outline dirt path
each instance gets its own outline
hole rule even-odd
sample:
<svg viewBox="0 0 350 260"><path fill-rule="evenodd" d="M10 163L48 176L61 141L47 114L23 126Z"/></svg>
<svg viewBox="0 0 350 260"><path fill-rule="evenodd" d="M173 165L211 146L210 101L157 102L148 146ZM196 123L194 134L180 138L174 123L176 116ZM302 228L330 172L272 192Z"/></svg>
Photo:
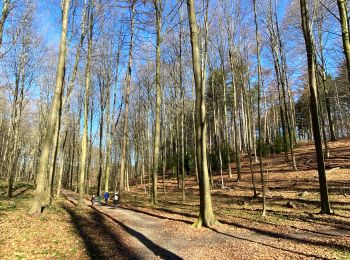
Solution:
<svg viewBox="0 0 350 260"><path fill-rule="evenodd" d="M262 234L245 229L222 224L215 227L215 229L196 229L191 227L185 220L179 221L175 221L165 216L160 216L156 217L122 208L115 208L108 206L95 206L92 208L108 219L116 224L122 232L126 233L131 242L130 246L137 259L248 259L300 259L313 258L318 259L322 258L329 259L334 259L338 258L336 252L330 247L324 244L318 243L309 243L308 237L313 236L328 236L334 239L338 239L350 236L350 231L325 230L324 232L295 232L286 236L276 236L272 234ZM67 191L63 191L64 196L74 204L77 199L77 194ZM85 204L91 207L90 201L86 199Z"/></svg>

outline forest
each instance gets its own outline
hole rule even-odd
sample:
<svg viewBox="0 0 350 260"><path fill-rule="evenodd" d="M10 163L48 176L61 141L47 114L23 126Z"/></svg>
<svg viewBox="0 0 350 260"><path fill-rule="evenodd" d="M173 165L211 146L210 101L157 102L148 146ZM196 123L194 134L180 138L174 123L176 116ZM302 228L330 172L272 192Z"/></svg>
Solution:
<svg viewBox="0 0 350 260"><path fill-rule="evenodd" d="M48 0L0 0L0 259L350 259L350 61L349 2L344 0Z"/></svg>

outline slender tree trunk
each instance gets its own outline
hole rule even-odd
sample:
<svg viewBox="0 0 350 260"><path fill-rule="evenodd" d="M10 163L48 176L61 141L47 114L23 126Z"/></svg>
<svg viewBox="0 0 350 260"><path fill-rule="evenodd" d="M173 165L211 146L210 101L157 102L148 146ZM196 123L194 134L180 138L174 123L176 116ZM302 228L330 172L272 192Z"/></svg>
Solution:
<svg viewBox="0 0 350 260"><path fill-rule="evenodd" d="M129 100L129 96L131 85L131 79L132 61L133 47L134 29L134 25L135 7L136 1L132 0L131 7L130 33L129 54L128 67L126 77L125 88L124 99L125 103L124 122L123 128L122 149L121 158L120 165L121 163L120 170L119 195L119 201L122 202L122 195L125 190L124 180L125 175L126 161L126 150L128 134Z"/></svg>
<svg viewBox="0 0 350 260"><path fill-rule="evenodd" d="M206 117L205 94L205 89L204 85L205 77L203 77L204 71L201 74L200 57L198 39L198 35L194 0L187 0L188 13L191 39L193 68L196 91L196 118L197 140L198 148L197 157L199 171L200 205L200 212L199 217L194 224L197 227L204 226L208 227L212 225L217 221L213 211L210 190L207 157L206 148L207 150L206 133Z"/></svg>
<svg viewBox="0 0 350 260"><path fill-rule="evenodd" d="M258 83L257 81L258 87L258 122L259 136L258 140L259 146L259 163L260 171L262 186L262 191L263 203L262 216L266 215L267 208L266 197L266 177L264 173L263 167L262 146L261 121L261 110L260 106L261 100L261 73L260 52L260 48L259 31L257 19L256 2L256 0L253 0L254 6L254 16L255 28L256 44L257 48L258 70Z"/></svg>
<svg viewBox="0 0 350 260"><path fill-rule="evenodd" d="M324 144L324 158L328 158L329 156L329 150L326 132L326 126L324 116L324 108L322 103L320 99L318 103L320 125L321 123L322 137ZM319 86L320 84L320 77L317 76L317 72L316 75L316 85ZM319 100L321 96L320 94L320 90L318 86L317 88L317 96ZM317 67L316 65L316 69L317 71Z"/></svg>
<svg viewBox="0 0 350 260"><path fill-rule="evenodd" d="M61 137L60 143L59 146L59 152L58 157L60 161L59 162L59 172L57 188L56 193L56 198L59 198L61 190L63 173L64 171L64 149L66 142L68 134L68 126L66 125L65 128L64 132L63 130L63 136L65 137ZM66 124L67 124L68 124L68 120L66 120ZM66 115L66 119L68 116L69 115Z"/></svg>
<svg viewBox="0 0 350 260"><path fill-rule="evenodd" d="M163 135L163 143L162 160L162 168L163 186L163 193L166 194L165 176L166 171L167 149L167 143L166 134L166 130L165 128ZM163 102L164 104L164 101Z"/></svg>
<svg viewBox="0 0 350 260"><path fill-rule="evenodd" d="M195 104L193 104L192 109L192 123L193 133L194 151L194 169L197 183L199 183L198 168L197 152L197 148L198 144L197 145L196 129L195 108ZM195 98L195 87L193 84L193 88L192 93L193 98Z"/></svg>
<svg viewBox="0 0 350 260"><path fill-rule="evenodd" d="M228 169L229 178L231 179L232 177L231 162L230 153L229 138L229 134L227 120L227 110L226 91L226 77L224 59L224 55L222 49L220 52L221 63L222 77L223 92L224 112L223 116L224 122L224 135L225 141L224 139L226 149L226 153L228 166L227 165Z"/></svg>
<svg viewBox="0 0 350 260"><path fill-rule="evenodd" d="M111 140L112 136L111 132L110 107L110 83L108 82L106 88L107 86L106 93L106 141L106 155L105 166L105 186L104 190L108 192L109 190L109 181L110 175L111 161L110 157L111 149Z"/></svg>
<svg viewBox="0 0 350 260"><path fill-rule="evenodd" d="M322 34L323 36L322 30L323 32L322 24L323 26L323 20L320 20L318 24L318 40L319 52L321 61L320 68L320 75L325 98L326 109L328 120L329 127L330 141L335 141L336 139L334 129L334 125L331 110L328 91L326 84L326 79L327 81L326 74L326 63L323 50L323 39Z"/></svg>
<svg viewBox="0 0 350 260"><path fill-rule="evenodd" d="M86 168L86 163L88 148L88 126L89 104L90 93L91 75L91 65L92 51L93 29L93 0L90 0L89 13L89 28L88 49L87 60L85 76L86 78L85 86L84 107L84 121L83 134L81 146L81 163L80 167L79 190L79 197L77 206L80 207L83 205L85 178Z"/></svg>
<svg viewBox="0 0 350 260"><path fill-rule="evenodd" d="M314 47L314 41L312 35L312 31L310 27L309 14L306 0L300 0L302 26L307 54L308 70L309 75L310 97L310 104L312 120L312 126L317 159L318 170L320 189L321 213L326 214L331 214L332 212L329 201L328 194L328 189L325 168L322 148L322 144L319 125L318 118L317 98L316 83L316 73Z"/></svg>
<svg viewBox="0 0 350 260"><path fill-rule="evenodd" d="M232 100L233 98L232 105L233 103L232 109L234 134L234 138L235 142L234 141L235 147L236 162L237 176L238 183L241 179L241 169L240 154L240 150L239 133L237 123L237 89L234 74L235 76L234 65L234 61L232 45L231 41L232 41L231 37L229 37L230 39L230 46L231 46L229 50L230 61L232 77Z"/></svg>
<svg viewBox="0 0 350 260"><path fill-rule="evenodd" d="M47 171L50 148L53 141L54 131L60 105L60 100L62 93L65 70L66 54L66 41L68 22L68 15L70 0L63 0L63 11L62 28L60 46L59 55L59 59L57 71L55 92L52 103L50 112L47 132L44 140L42 144L40 159L39 164L39 171L37 177L37 183L34 200L31 208L29 212L31 214L37 214L41 212L42 202L44 198L45 192L45 178Z"/></svg>
<svg viewBox="0 0 350 260"><path fill-rule="evenodd" d="M161 41L162 11L162 0L154 0L154 6L156 13L156 26L157 30L156 49L156 102L155 121L154 120L155 127L154 140L153 157L153 171L151 201L152 204L157 204L157 187L158 175L159 157L160 135L160 129L161 97L162 99L160 76L161 49L160 48Z"/></svg>
<svg viewBox="0 0 350 260"><path fill-rule="evenodd" d="M60 134L61 117L62 111L62 101L61 99L60 105L59 114L57 118L56 127L55 126L54 140L52 146L52 150L50 155L51 159L50 161L49 176L48 188L47 192L48 204L51 205L53 200L53 192L54 180L57 157L59 144Z"/></svg>
<svg viewBox="0 0 350 260"><path fill-rule="evenodd" d="M185 86L184 88L183 83L182 52L182 26L180 27L179 44L179 79L181 98L182 105L181 108L181 162L182 182L182 200L184 201L186 200L185 183L186 178L185 167L185 154L184 131L185 111ZM180 11L180 22L182 19L182 8Z"/></svg>
<svg viewBox="0 0 350 260"><path fill-rule="evenodd" d="M336 102L336 106L338 110L340 123L341 126L340 127L341 136L343 137L345 136L344 129L344 124L343 117L341 112L341 108L340 104L338 88L336 80L334 83L335 85L335 92Z"/></svg>
<svg viewBox="0 0 350 260"><path fill-rule="evenodd" d="M220 170L221 186L222 190L224 187L223 168L222 160L221 147L221 141L220 134L218 128L220 129L219 122L220 115L219 111L218 98L215 89L214 84L212 79L210 82L210 85L213 97L213 119L215 142L216 143L215 147L217 150L217 151L219 158Z"/></svg>
<svg viewBox="0 0 350 260"><path fill-rule="evenodd" d="M247 99L247 94L245 88L242 88L243 93L242 93L245 106L244 106L246 111L247 123L248 136L247 140L248 148L249 164L251 176L252 183L253 189L254 198L257 197L256 185L255 176L253 172L252 157L252 151L253 153L252 147L252 143L251 134L252 136L251 130L252 130L250 126L251 125L250 120L251 122L252 118L250 111L250 105ZM250 92L250 83L248 80L248 87L249 87L248 91Z"/></svg>

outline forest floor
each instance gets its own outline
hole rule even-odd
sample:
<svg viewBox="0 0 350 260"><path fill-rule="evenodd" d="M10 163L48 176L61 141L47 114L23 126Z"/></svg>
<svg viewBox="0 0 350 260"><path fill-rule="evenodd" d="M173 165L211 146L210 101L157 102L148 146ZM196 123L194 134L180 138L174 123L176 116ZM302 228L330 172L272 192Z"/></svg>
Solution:
<svg viewBox="0 0 350 260"><path fill-rule="evenodd" d="M182 202L182 192L178 189L176 178L166 178L166 194L162 193L162 179L159 180L159 205L153 207L143 185L131 186L131 191L126 193L122 205L116 209L109 206L91 206L87 197L86 206L81 209L75 207L77 195L69 191L63 191L64 197L55 201L53 205L46 208L40 217L32 217L27 215L33 192L32 187L21 183L17 185L14 198L10 199L3 197L6 187L3 179L0 184L0 259L182 259L321 259L350 259L350 140L341 140L330 143L330 158L326 160L330 199L335 214L328 216L319 214L319 198L316 165L312 144L301 144L296 150L298 171L292 171L291 165L284 163L284 154L264 158L265 168L268 172L268 216L261 217L261 197L253 198L250 170L247 158L243 158L242 178L241 182L234 182L235 176L230 180L225 172L225 188L221 188L220 176L214 176L214 188L212 192L213 206L220 223L210 229L198 229L191 227L198 214L198 190L195 179L189 176L186 180L186 200ZM254 163L255 178L259 181L258 164ZM232 163L232 172L237 171ZM260 193L260 185L257 181L258 192Z"/></svg>

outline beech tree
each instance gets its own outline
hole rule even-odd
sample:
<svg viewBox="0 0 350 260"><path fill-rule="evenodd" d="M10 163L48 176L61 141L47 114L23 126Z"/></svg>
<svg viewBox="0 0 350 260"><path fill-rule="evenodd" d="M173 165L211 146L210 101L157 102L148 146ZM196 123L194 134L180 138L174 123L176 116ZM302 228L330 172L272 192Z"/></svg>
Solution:
<svg viewBox="0 0 350 260"><path fill-rule="evenodd" d="M91 76L91 61L92 51L93 29L93 21L94 23L93 16L94 18L93 11L93 0L90 0L89 5L89 26L88 50L85 76L86 78L85 86L84 103L84 119L83 134L81 148L82 153L81 156L80 174L79 183L79 195L78 206L80 206L83 202L84 189L85 179L86 167L86 163L88 148L88 125L89 103L90 92Z"/></svg>
<svg viewBox="0 0 350 260"><path fill-rule="evenodd" d="M207 155L206 148L207 150L206 133L206 116L205 99L204 97L205 91L203 83L204 80L203 75L204 71L201 68L200 55L198 41L198 34L195 8L194 4L194 0L187 0L188 15L189 21L191 41L192 51L192 58L193 70L196 92L196 135L198 147L197 148L197 161L199 176L200 198L200 211L198 219L194 224L194 226L199 227L203 225L209 227L217 222L212 208L212 204L210 192L208 168L207 163Z"/></svg>
<svg viewBox="0 0 350 260"><path fill-rule="evenodd" d="M160 64L161 60L160 46L161 42L162 12L163 7L162 4L162 0L154 0L154 6L156 14L156 33L157 37L156 42L156 98L155 125L154 147L153 150L153 165L152 188L152 194L151 198L152 204L157 204L157 192L158 170L159 157L160 137L160 119L161 101L162 95L161 91L160 72Z"/></svg>
<svg viewBox="0 0 350 260"><path fill-rule="evenodd" d="M124 99L125 108L124 115L123 130L122 145L122 149L120 165L119 191L120 195L120 200L122 200L122 193L125 189L125 178L126 160L128 132L129 97L131 85L132 60L133 56L133 51L134 29L135 7L136 1L132 0L130 8L131 12L130 25L130 33L129 52L128 56L129 56L128 64L127 68L125 84Z"/></svg>
<svg viewBox="0 0 350 260"><path fill-rule="evenodd" d="M29 213L34 214L40 213L42 208L42 202L44 198L45 184L45 177L47 172L48 164L48 160L51 146L53 142L54 132L56 125L57 120L56 119L58 115L61 101L62 97L62 92L64 79L66 56L66 44L68 24L68 15L70 3L70 0L64 0L62 7L62 28L60 44L59 55L59 62L57 67L56 84L55 92L52 103L49 117L47 133L42 144L40 159L39 164L39 171L37 176L37 180L34 201Z"/></svg>
<svg viewBox="0 0 350 260"><path fill-rule="evenodd" d="M322 143L321 139L320 130L318 118L319 118L318 103L317 93L316 76L315 46L313 37L308 8L308 3L304 0L300 0L300 5L302 24L302 28L304 36L307 55L308 72L310 92L310 107L312 119L312 127L314 139L316 153L317 159L317 164L319 180L320 187L321 209L321 213L328 214L332 213L330 206L328 194L328 189L325 168L322 147Z"/></svg>

